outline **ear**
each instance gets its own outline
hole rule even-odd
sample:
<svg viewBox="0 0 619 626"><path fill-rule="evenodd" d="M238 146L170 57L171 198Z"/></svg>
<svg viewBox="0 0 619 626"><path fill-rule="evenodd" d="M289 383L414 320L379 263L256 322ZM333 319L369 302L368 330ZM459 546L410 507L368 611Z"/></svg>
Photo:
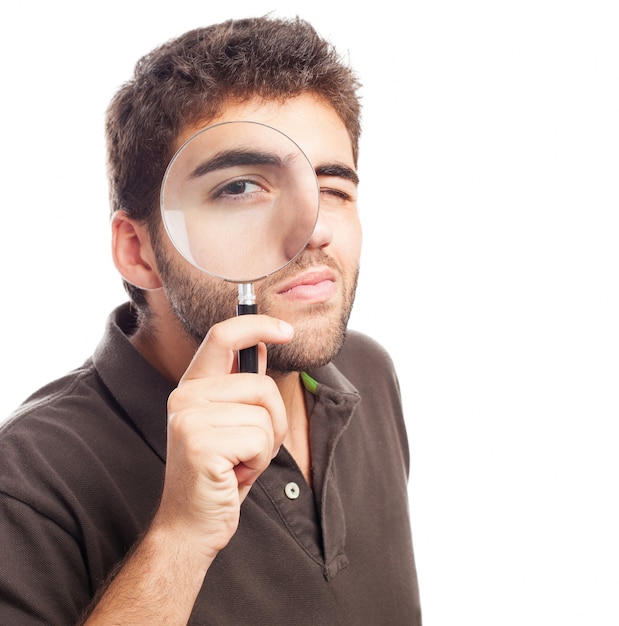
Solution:
<svg viewBox="0 0 619 626"><path fill-rule="evenodd" d="M161 288L162 283L156 267L155 258L148 231L145 225L129 217L126 212L119 210L114 213L111 224L112 230L112 252L114 263L119 272L126 281L141 289L150 290Z"/></svg>

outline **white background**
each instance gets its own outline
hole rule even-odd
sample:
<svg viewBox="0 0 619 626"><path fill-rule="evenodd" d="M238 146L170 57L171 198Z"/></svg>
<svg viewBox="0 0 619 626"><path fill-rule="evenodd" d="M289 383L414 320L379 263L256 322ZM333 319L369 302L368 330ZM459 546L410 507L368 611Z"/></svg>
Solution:
<svg viewBox="0 0 619 626"><path fill-rule="evenodd" d="M619 375L619 217L618 212L619 120L619 23L611 0L500 2L490 0L358 3L240 0L228 3L179 1L24 2L1 15L2 209L2 399L3 417L34 388L82 362L94 349L109 310L125 297L110 259L102 120L107 102L143 53L188 29L233 17L268 13L304 16L351 58L364 83L365 128L361 156L361 209L365 230L362 277L352 326L376 337L390 349L400 372L412 452L411 506L425 626L617 625L619 621L619 515L617 511Z"/></svg>

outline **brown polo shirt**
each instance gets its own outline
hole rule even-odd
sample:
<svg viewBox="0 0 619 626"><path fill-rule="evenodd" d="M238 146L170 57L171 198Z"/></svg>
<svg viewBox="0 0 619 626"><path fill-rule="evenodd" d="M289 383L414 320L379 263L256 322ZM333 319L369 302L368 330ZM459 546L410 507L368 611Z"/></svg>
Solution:
<svg viewBox="0 0 619 626"><path fill-rule="evenodd" d="M255 484L242 507L239 530L209 569L189 623L198 625L367 626L415 626L421 622L407 499L408 450L397 381L389 358L382 348L366 337L351 331L337 360L307 377L313 483L311 489L285 447ZM115 565L119 562L147 526L157 506L163 481L166 444L166 399L173 388L133 348L126 336L133 323L127 307L121 307L111 316L104 337L94 355L82 368L38 391L0 431L0 623L25 625L72 625Z"/></svg>

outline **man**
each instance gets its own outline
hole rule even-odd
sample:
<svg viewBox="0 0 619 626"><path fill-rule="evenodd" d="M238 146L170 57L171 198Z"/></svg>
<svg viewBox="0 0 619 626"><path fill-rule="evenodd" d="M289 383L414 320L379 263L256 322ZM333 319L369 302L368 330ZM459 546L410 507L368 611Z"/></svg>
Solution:
<svg viewBox="0 0 619 626"><path fill-rule="evenodd" d="M358 273L361 231L356 209L359 120L358 81L329 45L305 21L262 18L229 22L188 33L150 53L137 64L134 78L120 89L110 105L107 120L114 260L132 301L112 314L102 343L84 366L33 395L4 428L0 440L0 616L5 624L142 624L413 625L421 623L407 500L408 451L397 382L389 356L369 338L346 330ZM160 185L169 160L186 139L207 125L243 119L269 125L290 136L304 151L318 176L321 209L315 229L302 253L287 267L255 285L261 314L233 317L237 287L201 272L180 257L164 232L159 205ZM259 374L237 372L235 353L258 344Z"/></svg>

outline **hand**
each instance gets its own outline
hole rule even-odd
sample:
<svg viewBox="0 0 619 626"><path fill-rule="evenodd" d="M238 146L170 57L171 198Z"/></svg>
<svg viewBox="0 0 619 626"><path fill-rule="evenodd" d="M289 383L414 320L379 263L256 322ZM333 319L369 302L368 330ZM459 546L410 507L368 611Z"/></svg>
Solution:
<svg viewBox="0 0 619 626"><path fill-rule="evenodd" d="M212 327L168 402L168 438L166 472L162 499L153 523L183 533L209 561L228 543L238 526L240 506L253 483L268 466L283 442L287 429L286 411L275 381L266 375L266 349L264 343L285 343L292 338L293 330L288 324L264 315L247 315L230 319ZM259 373L236 373L236 350L259 344Z"/></svg>

